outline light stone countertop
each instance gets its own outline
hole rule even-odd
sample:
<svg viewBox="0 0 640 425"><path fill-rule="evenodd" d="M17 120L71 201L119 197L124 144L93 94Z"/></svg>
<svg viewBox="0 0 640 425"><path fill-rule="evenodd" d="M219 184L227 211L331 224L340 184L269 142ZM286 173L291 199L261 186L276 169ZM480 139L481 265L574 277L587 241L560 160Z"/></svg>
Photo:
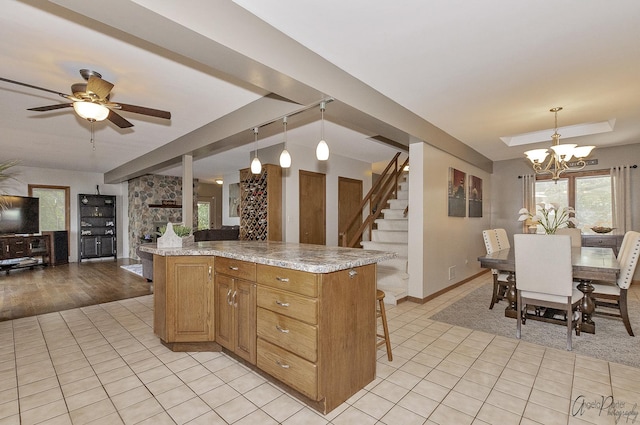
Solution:
<svg viewBox="0 0 640 425"><path fill-rule="evenodd" d="M138 248L142 251L163 256L217 256L314 273L328 273L357 267L370 264L397 257L397 253L352 248L334 247L319 245L264 241L212 241L198 242L181 247L157 248L155 244L143 244Z"/></svg>

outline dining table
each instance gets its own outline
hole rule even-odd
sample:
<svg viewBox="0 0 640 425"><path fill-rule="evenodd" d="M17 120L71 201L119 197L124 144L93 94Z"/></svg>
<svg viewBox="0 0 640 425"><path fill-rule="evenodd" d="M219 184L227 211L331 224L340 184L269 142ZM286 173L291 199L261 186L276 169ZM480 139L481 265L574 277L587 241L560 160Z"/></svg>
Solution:
<svg viewBox="0 0 640 425"><path fill-rule="evenodd" d="M591 295L594 289L591 282L595 280L615 284L619 273L620 267L619 263L612 248L592 247L583 247L572 247L572 260L573 278L578 281L577 288L584 294L580 307L583 317L581 331L589 333L595 333L595 324L592 318L596 305ZM515 266L515 248L511 247L478 257L481 267L509 272L509 283L506 295L509 304L505 310L505 317L517 318L516 296L517 274ZM553 321L541 316L537 317L529 315L531 319L538 320ZM544 265L540 264L541 278L544 278Z"/></svg>

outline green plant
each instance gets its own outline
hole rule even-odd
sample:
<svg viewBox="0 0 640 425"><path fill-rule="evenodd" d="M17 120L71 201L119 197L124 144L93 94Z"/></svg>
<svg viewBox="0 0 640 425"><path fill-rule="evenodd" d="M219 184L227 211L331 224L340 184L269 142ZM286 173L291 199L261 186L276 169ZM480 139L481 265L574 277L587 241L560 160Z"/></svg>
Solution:
<svg viewBox="0 0 640 425"><path fill-rule="evenodd" d="M181 225L173 225L173 229L175 234L178 236L183 237L191 235L192 228ZM157 233L158 236L162 236L165 232L166 230L166 226L162 226Z"/></svg>
<svg viewBox="0 0 640 425"><path fill-rule="evenodd" d="M539 203L537 206L535 215L532 214L525 208L520 209L518 221L523 221L530 220L530 225L538 225L542 226L546 234L555 234L556 230L561 227L575 227L578 223L577 219L571 214L575 215L575 210L571 207L564 207L560 208L557 204L549 203L551 204Z"/></svg>
<svg viewBox="0 0 640 425"><path fill-rule="evenodd" d="M8 180L15 180L15 173L7 170L11 169L14 166L18 164L19 160L11 160L0 163L0 195L6 195L5 190L4 183ZM0 209L5 209L6 207L4 199L0 199Z"/></svg>

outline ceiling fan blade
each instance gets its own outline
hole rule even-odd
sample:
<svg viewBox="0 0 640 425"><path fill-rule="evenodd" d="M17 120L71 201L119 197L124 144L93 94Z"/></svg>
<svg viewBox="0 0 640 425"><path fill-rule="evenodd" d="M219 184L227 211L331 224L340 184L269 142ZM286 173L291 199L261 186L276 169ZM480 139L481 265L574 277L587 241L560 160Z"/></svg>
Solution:
<svg viewBox="0 0 640 425"><path fill-rule="evenodd" d="M25 83L20 82L0 77L0 81L3 81L35 89L55 94L65 98L70 98L70 95L52 90Z"/></svg>
<svg viewBox="0 0 640 425"><path fill-rule="evenodd" d="M101 99L107 99L108 96L114 85L94 75L91 75L88 80L86 90L87 92L91 92L97 95Z"/></svg>
<svg viewBox="0 0 640 425"><path fill-rule="evenodd" d="M126 104L118 103L113 107L119 107L119 109L123 111L130 112L161 118L167 119L171 119L171 112L159 110L146 107L132 105Z"/></svg>
<svg viewBox="0 0 640 425"><path fill-rule="evenodd" d="M117 126L121 128L126 128L133 127L133 124L112 110L110 110L107 119Z"/></svg>
<svg viewBox="0 0 640 425"><path fill-rule="evenodd" d="M29 108L26 110L33 111L40 111L40 112L44 111L48 111L71 107L74 105L72 103L67 103L69 104L60 104L45 106L41 107Z"/></svg>

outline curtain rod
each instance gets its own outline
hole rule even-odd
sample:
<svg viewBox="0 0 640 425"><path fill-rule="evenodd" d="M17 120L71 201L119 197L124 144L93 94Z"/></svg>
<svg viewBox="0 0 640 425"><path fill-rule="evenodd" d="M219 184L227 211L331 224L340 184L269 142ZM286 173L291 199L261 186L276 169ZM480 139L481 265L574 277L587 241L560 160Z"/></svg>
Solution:
<svg viewBox="0 0 640 425"><path fill-rule="evenodd" d="M634 165L625 166L627 165L619 166L617 166L619 169L626 168L634 169L638 168L638 165L634 164ZM523 177L522 175L518 175L518 179L521 179ZM617 167L616 166L610 167L612 168L616 168Z"/></svg>

